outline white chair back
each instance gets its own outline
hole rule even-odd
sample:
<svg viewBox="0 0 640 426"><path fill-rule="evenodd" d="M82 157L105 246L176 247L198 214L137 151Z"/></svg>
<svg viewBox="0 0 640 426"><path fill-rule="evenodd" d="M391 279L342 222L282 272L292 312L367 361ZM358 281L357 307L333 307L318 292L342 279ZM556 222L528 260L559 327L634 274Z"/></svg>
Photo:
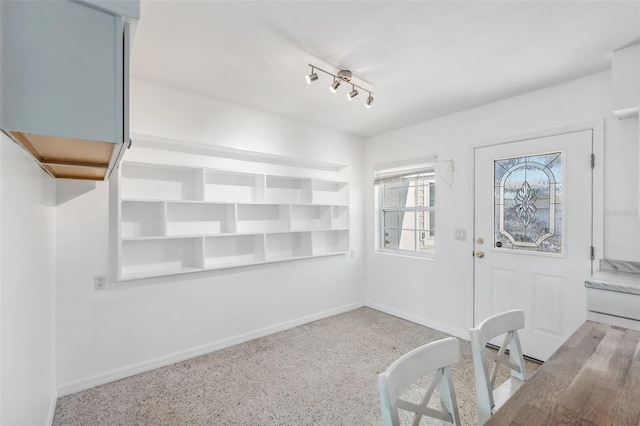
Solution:
<svg viewBox="0 0 640 426"><path fill-rule="evenodd" d="M383 422L383 426L399 426L398 408L415 413L413 425L418 425L423 416L439 419L445 424L459 425L460 423L456 398L450 369L451 365L457 363L460 359L459 341L452 337L424 345L409 352L398 359L389 366L386 371L378 375L378 380ZM421 402L417 404L400 399L402 392L427 374L435 371L435 375ZM437 410L427 406L438 384L442 410Z"/></svg>
<svg viewBox="0 0 640 426"><path fill-rule="evenodd" d="M520 310L512 310L487 318L470 331L471 344L474 366L477 400L478 425L483 425L500 406L513 395L527 378L524 359L517 330L524 328L524 312ZM499 366L505 366L511 370L511 378L496 387L495 383ZM489 341L501 335L505 336L497 355L485 348ZM508 348L509 356L505 355Z"/></svg>

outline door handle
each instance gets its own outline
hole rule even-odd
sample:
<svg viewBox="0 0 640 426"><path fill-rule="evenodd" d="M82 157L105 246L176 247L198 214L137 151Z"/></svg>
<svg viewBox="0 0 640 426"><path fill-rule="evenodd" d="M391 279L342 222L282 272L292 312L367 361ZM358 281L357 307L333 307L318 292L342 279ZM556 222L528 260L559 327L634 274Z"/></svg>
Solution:
<svg viewBox="0 0 640 426"><path fill-rule="evenodd" d="M479 258L483 258L484 256L484 252L479 250L475 252L475 257Z"/></svg>

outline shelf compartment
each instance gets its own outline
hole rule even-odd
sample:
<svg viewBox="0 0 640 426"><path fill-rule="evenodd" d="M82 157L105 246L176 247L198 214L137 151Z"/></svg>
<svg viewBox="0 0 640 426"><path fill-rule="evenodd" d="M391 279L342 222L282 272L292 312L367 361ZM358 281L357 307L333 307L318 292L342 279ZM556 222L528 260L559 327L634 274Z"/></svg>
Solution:
<svg viewBox="0 0 640 426"><path fill-rule="evenodd" d="M235 232L235 204L230 204L185 203L167 202L167 236L184 235L198 235L228 233Z"/></svg>
<svg viewBox="0 0 640 426"><path fill-rule="evenodd" d="M320 256L324 255L346 253L349 249L349 230L329 230L327 231L315 231L312 233L313 251L313 256Z"/></svg>
<svg viewBox="0 0 640 426"><path fill-rule="evenodd" d="M255 264L264 262L264 234L259 234L255 235L237 235L205 237L204 262L205 269L214 269Z"/></svg>
<svg viewBox="0 0 640 426"><path fill-rule="evenodd" d="M272 204L237 204L237 227L236 232L241 233L287 231L290 229L289 224L289 214L290 216L289 206Z"/></svg>
<svg viewBox="0 0 640 426"><path fill-rule="evenodd" d="M344 182L333 181L317 179L312 179L312 203L317 204L340 204L345 205L349 203L348 183Z"/></svg>
<svg viewBox="0 0 640 426"><path fill-rule="evenodd" d="M121 168L121 198L128 199L186 201L193 201L202 200L203 186L203 170L189 168L131 163L122 163Z"/></svg>
<svg viewBox="0 0 640 426"><path fill-rule="evenodd" d="M327 229L331 228L331 206L314 206L308 205L306 206L291 206L291 230L296 230L303 231L308 230Z"/></svg>
<svg viewBox="0 0 640 426"><path fill-rule="evenodd" d="M202 238L176 238L163 240L131 240L122 242L121 265L121 279L131 279L198 271L203 270L203 245Z"/></svg>
<svg viewBox="0 0 640 426"><path fill-rule="evenodd" d="M163 202L145 202L123 201L121 207L121 215L120 238L127 238L152 237L164 236L165 232L164 223L165 211Z"/></svg>
<svg viewBox="0 0 640 426"><path fill-rule="evenodd" d="M307 204L311 202L311 180L302 178L285 177L266 175L265 198L266 202L273 203Z"/></svg>
<svg viewBox="0 0 640 426"><path fill-rule="evenodd" d="M312 256L311 236L311 232L289 232L287 233L265 234L265 260L268 262L285 260Z"/></svg>
<svg viewBox="0 0 640 426"><path fill-rule="evenodd" d="M209 201L256 202L260 202L264 201L264 175L249 174L207 170L204 175L204 200Z"/></svg>
<svg viewBox="0 0 640 426"><path fill-rule="evenodd" d="M332 224L331 228L338 229L342 229L349 228L349 207L345 206L332 206Z"/></svg>

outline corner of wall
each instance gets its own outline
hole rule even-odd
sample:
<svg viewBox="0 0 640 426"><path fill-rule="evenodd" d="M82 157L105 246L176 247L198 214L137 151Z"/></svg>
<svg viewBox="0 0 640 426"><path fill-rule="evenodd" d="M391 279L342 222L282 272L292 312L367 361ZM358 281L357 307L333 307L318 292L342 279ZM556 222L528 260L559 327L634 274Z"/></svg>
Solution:
<svg viewBox="0 0 640 426"><path fill-rule="evenodd" d="M56 389L54 387L51 400L49 407L49 410L47 418L47 421L46 426L53 425L57 403L58 393Z"/></svg>

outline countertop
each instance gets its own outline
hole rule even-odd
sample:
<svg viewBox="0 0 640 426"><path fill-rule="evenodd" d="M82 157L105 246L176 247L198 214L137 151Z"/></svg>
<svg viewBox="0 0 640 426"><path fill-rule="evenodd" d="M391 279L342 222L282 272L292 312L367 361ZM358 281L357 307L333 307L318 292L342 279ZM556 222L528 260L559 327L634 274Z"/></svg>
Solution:
<svg viewBox="0 0 640 426"><path fill-rule="evenodd" d="M640 295L640 274L628 272L620 272L603 270L599 270L585 280L585 287L590 288Z"/></svg>
<svg viewBox="0 0 640 426"><path fill-rule="evenodd" d="M585 280L585 287L630 294L640 295L640 262L615 260L609 259L602 259L600 262L600 269Z"/></svg>

